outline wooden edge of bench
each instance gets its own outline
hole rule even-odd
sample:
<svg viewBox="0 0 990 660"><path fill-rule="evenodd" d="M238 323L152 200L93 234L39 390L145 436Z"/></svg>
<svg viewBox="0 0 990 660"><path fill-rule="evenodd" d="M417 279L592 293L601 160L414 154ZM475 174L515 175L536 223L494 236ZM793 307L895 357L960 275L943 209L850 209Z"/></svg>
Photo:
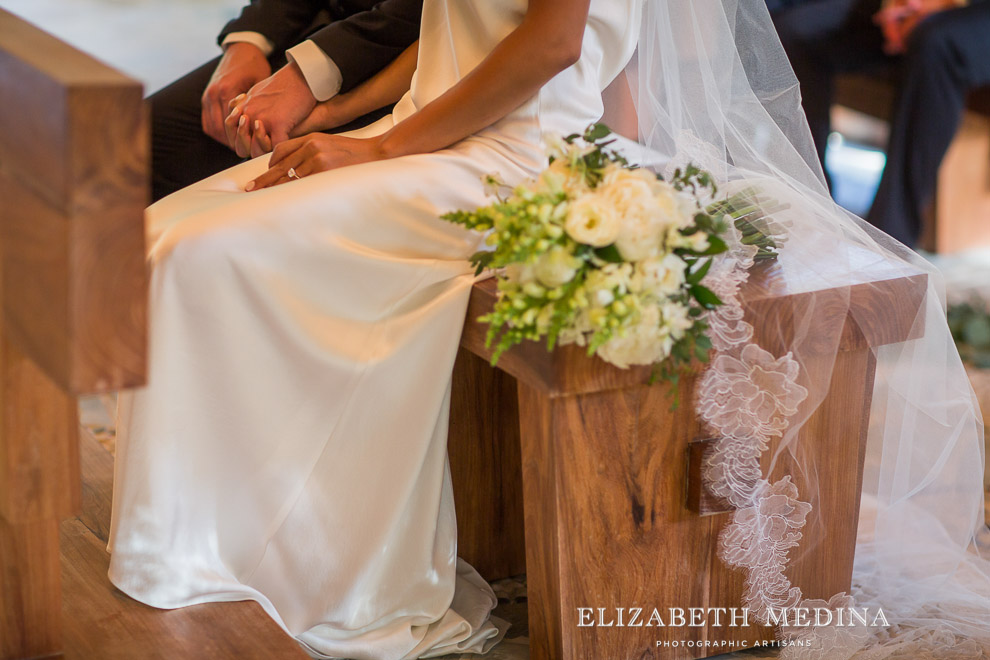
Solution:
<svg viewBox="0 0 990 660"><path fill-rule="evenodd" d="M847 351L896 343L918 338L923 329L922 314L928 279L927 273L918 273L815 292L763 297L744 302L747 320L752 323L758 318L756 342L777 355L785 353L797 340L803 356L835 350ZM497 367L530 386L552 396L579 394L625 388L649 383L651 367L618 368L588 354L584 348L572 345L559 347L550 353L544 344L528 341L511 349L501 356ZM489 362L494 351L484 345L488 326L477 319L490 311L497 300L497 285L493 278L474 284L460 346ZM814 328L803 328L804 336L798 338L793 316L802 312L813 299L816 317L824 320ZM838 322L843 324L836 348L834 330Z"/></svg>

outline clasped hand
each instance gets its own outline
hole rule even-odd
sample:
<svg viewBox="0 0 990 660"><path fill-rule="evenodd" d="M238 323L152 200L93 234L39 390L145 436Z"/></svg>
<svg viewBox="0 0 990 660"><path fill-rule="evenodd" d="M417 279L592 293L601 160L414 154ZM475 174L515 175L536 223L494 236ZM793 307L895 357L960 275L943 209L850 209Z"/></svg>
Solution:
<svg viewBox="0 0 990 660"><path fill-rule="evenodd" d="M321 133L312 133L308 135L283 142L275 147L269 162L269 170L246 185L245 190L250 191L287 183L292 179L289 174L291 169L296 178L303 178L316 173L338 168L387 158L380 138L359 139Z"/></svg>
<svg viewBox="0 0 990 660"><path fill-rule="evenodd" d="M959 0L889 0L875 17L875 21L881 29L885 40L884 49L888 54L895 55L904 53L907 48L907 42L919 23L932 14L965 4Z"/></svg>
<svg viewBox="0 0 990 660"><path fill-rule="evenodd" d="M224 122L225 133L228 144L240 157L257 156L271 151L272 147L288 139L292 131L311 114L317 103L296 63L290 63L273 75L259 82L229 102L229 113Z"/></svg>

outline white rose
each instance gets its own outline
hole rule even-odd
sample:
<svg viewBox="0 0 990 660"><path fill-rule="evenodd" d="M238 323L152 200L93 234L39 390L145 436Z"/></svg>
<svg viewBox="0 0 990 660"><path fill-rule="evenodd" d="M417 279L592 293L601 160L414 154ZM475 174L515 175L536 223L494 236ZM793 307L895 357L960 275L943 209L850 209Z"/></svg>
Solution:
<svg viewBox="0 0 990 660"><path fill-rule="evenodd" d="M655 192L656 176L645 170L630 170L617 167L606 174L601 187L602 194L608 198L621 219L621 229L616 241L616 246L623 258L629 261L638 261L655 255L659 250L665 227L664 217Z"/></svg>
<svg viewBox="0 0 990 660"><path fill-rule="evenodd" d="M603 359L620 368L627 368L633 365L648 365L665 359L670 353L673 343L667 330L659 325L660 317L659 311L653 306L644 309L637 322L626 328L622 334L611 339L598 349L597 354Z"/></svg>
<svg viewBox="0 0 990 660"><path fill-rule="evenodd" d="M624 260L632 262L648 259L657 255L660 250L663 227L655 218L642 214L636 215L628 214L624 217L622 229L615 242L616 247Z"/></svg>
<svg viewBox="0 0 990 660"><path fill-rule="evenodd" d="M656 198L660 213L666 226L680 229L691 225L695 214L698 210L694 200L690 195L684 192L678 192L671 184L664 182L659 182L655 188Z"/></svg>
<svg viewBox="0 0 990 660"><path fill-rule="evenodd" d="M629 212L638 214L652 213L651 208L655 206L656 186L659 182L651 172L641 169L631 170L612 164L607 171L600 186L601 193L610 198L618 211L623 214Z"/></svg>
<svg viewBox="0 0 990 660"><path fill-rule="evenodd" d="M636 278L642 289L663 296L670 296L676 294L683 285L686 279L686 271L687 265L679 256L672 254L667 254L663 259L655 258L642 261L636 265Z"/></svg>
<svg viewBox="0 0 990 660"><path fill-rule="evenodd" d="M556 246L548 252L540 256L534 267L534 273L537 280L547 288L553 289L572 280L581 264L581 260L577 258L564 248L560 246Z"/></svg>
<svg viewBox="0 0 990 660"><path fill-rule="evenodd" d="M566 231L575 241L595 247L602 247L607 246L615 242L619 232L620 226L619 218L607 198L595 193L589 193L578 198L570 204L565 224Z"/></svg>

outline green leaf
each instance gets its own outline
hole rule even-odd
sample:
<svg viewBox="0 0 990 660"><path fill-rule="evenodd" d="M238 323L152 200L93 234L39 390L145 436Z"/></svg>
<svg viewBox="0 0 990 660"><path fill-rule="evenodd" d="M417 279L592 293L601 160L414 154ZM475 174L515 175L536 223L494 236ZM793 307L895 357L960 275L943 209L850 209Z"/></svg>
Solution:
<svg viewBox="0 0 990 660"><path fill-rule="evenodd" d="M701 282L710 270L713 263L713 259L708 259L705 264L698 269L690 273L687 278L687 283L690 285L695 285Z"/></svg>
<svg viewBox="0 0 990 660"><path fill-rule="evenodd" d="M724 253L728 250L728 244L718 236L712 235L709 238L709 248L698 254L705 256L711 256Z"/></svg>
<svg viewBox="0 0 990 660"><path fill-rule="evenodd" d="M470 257L470 262L476 266L475 276L480 275L491 263L494 260L495 256L494 252L488 251L481 251L474 254Z"/></svg>
<svg viewBox="0 0 990 660"><path fill-rule="evenodd" d="M613 244L605 247L595 249L594 254L600 259L608 263L621 263L624 261L617 247Z"/></svg>
<svg viewBox="0 0 990 660"><path fill-rule="evenodd" d="M596 123L587 129L584 138L586 142L593 143L606 137L612 133L611 129L604 123Z"/></svg>
<svg viewBox="0 0 990 660"><path fill-rule="evenodd" d="M704 286L699 284L695 284L690 287L690 292L697 302L708 309L713 309L723 303L714 292Z"/></svg>

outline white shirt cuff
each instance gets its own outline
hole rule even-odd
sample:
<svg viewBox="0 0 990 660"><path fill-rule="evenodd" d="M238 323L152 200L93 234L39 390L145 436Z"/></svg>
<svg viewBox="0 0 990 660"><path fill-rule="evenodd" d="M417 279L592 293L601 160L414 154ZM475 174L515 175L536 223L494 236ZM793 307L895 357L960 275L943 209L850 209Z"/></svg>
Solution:
<svg viewBox="0 0 990 660"><path fill-rule="evenodd" d="M232 32L225 37L221 45L226 46L232 43L249 43L259 48L267 58L274 50L274 44L262 34L255 32L245 31L243 32Z"/></svg>
<svg viewBox="0 0 990 660"><path fill-rule="evenodd" d="M289 62L295 62L299 67L310 89L317 101L325 101L336 95L340 90L343 80L340 70L331 58L311 40L306 40L285 52Z"/></svg>

